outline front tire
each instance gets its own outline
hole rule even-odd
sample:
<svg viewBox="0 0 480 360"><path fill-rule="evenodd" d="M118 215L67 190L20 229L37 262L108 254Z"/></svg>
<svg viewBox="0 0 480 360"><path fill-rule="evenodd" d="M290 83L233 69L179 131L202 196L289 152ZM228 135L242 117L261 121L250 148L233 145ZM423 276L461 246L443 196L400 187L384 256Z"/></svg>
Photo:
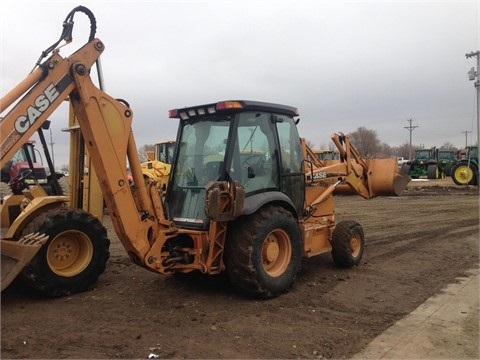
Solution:
<svg viewBox="0 0 480 360"><path fill-rule="evenodd" d="M104 272L109 256L109 249L110 241L107 237L106 230L97 218L81 210L62 207L49 210L34 219L22 232L22 236L37 232L48 235L48 240L28 265L22 272L21 276L27 285L45 295L54 297L74 294L88 290L96 281L100 274Z"/></svg>
<svg viewBox="0 0 480 360"><path fill-rule="evenodd" d="M337 266L345 268L352 267L359 264L364 252L365 244L365 239L363 230L360 224L354 221L348 220L337 223L332 235L332 256L334 261Z"/></svg>
<svg viewBox="0 0 480 360"><path fill-rule="evenodd" d="M300 269L302 256L302 245L301 236L297 222L291 213L283 208L275 206L261 209L256 213L239 219L230 225L226 244L225 255L226 273L232 285L242 293L255 298L271 298L286 292L290 289Z"/></svg>
<svg viewBox="0 0 480 360"><path fill-rule="evenodd" d="M436 165L428 165L427 170L427 178L430 179L439 179L444 178L441 176L441 172L438 166Z"/></svg>
<svg viewBox="0 0 480 360"><path fill-rule="evenodd" d="M451 177L452 173L453 164L448 164L447 166L446 164L445 171L444 175L448 177Z"/></svg>
<svg viewBox="0 0 480 360"><path fill-rule="evenodd" d="M411 167L412 166L406 163L404 163L403 165L402 163L401 170L400 168L401 173L408 175L410 175Z"/></svg>

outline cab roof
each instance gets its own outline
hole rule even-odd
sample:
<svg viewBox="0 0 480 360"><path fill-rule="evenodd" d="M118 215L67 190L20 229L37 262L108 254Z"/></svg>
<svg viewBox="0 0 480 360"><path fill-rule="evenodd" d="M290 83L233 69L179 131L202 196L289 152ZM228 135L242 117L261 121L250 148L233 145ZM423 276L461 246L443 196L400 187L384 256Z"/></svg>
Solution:
<svg viewBox="0 0 480 360"><path fill-rule="evenodd" d="M285 105L257 101L245 100L226 100L208 104L182 108L178 109L173 109L169 111L169 117L185 120L210 116L216 113L233 113L247 111L262 111L275 113L292 117L299 116L299 113L297 108Z"/></svg>

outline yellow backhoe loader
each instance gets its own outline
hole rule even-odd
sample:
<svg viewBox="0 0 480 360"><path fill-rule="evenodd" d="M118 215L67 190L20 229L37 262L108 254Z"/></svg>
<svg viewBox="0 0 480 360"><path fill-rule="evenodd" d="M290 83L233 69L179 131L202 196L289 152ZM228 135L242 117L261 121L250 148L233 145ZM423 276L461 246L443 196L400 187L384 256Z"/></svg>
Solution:
<svg viewBox="0 0 480 360"><path fill-rule="evenodd" d="M42 54L49 57L18 85L0 100L1 112L12 106L0 123L2 166L42 125L65 98L69 99L76 120L69 130L82 140L71 149L86 148L70 156L80 158L88 154L117 235L132 261L145 269L162 274L198 272L211 275L225 272L235 288L245 295L262 298L278 296L290 289L300 269L302 259L331 251L334 260L339 266L348 267L358 264L362 257L365 241L362 227L355 221L335 222L333 191L340 184L346 184L362 197L369 198L381 195L400 195L410 178L399 173L394 159L364 161L345 135L335 133L332 138L340 154L341 162L326 167L317 161L297 132L298 110L290 106L247 100L225 101L171 110L170 117L179 120L176 150L164 200L155 182L144 179L132 130L133 112L126 101L113 98L95 85L91 77L92 67L106 48L103 42L95 37L95 19L89 9L79 6L67 15L61 39ZM95 263L100 265L86 283L100 274L108 249L108 240L99 219L66 197L48 196L39 186L33 186L15 197L6 198L1 208L2 224L2 290L20 273L33 286L50 294L65 294L62 284L66 287L88 267ZM72 40L73 15L77 12L87 13L91 22L91 33L87 43L68 57L60 56L59 42ZM68 270L57 265L67 260L77 264ZM131 172L133 183L129 185L127 167ZM82 291L80 287L70 287L69 292ZM79 260L75 262L68 256L74 253ZM72 180L73 194L77 192Z"/></svg>

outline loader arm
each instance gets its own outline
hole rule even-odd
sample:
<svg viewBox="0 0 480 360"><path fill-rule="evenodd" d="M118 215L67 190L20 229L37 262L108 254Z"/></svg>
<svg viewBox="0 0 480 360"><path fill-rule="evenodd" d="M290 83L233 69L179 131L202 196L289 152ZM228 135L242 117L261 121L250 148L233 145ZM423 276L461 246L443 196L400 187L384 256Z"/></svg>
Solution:
<svg viewBox="0 0 480 360"><path fill-rule="evenodd" d="M307 182L311 185L317 185L322 184L328 188L317 197L308 205L315 205L321 202L331 194L337 186L347 185L350 191L355 193L367 199L382 195L401 195L411 178L400 172L395 159L363 159L357 149L351 142L348 136L341 133L335 133L330 137L340 153L340 160L321 160L316 157L312 149L309 148L304 139L302 139L302 143L304 158L310 160L305 162L304 169Z"/></svg>

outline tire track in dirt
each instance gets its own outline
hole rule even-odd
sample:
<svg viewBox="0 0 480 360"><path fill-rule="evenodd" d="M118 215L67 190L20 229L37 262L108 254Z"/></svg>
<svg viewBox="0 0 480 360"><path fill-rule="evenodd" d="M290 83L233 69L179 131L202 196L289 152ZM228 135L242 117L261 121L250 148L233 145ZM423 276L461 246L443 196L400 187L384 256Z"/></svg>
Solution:
<svg viewBox="0 0 480 360"><path fill-rule="evenodd" d="M151 352L162 358L295 358L330 359L349 358L396 321L417 307L426 299L438 292L478 262L478 189L470 191L436 188L424 190L408 190L405 196L365 200L357 196L337 196L337 221L351 219L358 221L363 226L366 236L365 255L359 266L348 269L337 269L330 254L302 260L302 268L291 292L264 302L237 296L223 276L204 276L196 275L167 277L147 271L131 263L110 225L106 223L111 241L111 256L106 270L92 291L65 298L47 299L33 296L25 289L13 287L2 293L2 358L147 358ZM61 318L61 332L58 326L44 326Z"/></svg>

